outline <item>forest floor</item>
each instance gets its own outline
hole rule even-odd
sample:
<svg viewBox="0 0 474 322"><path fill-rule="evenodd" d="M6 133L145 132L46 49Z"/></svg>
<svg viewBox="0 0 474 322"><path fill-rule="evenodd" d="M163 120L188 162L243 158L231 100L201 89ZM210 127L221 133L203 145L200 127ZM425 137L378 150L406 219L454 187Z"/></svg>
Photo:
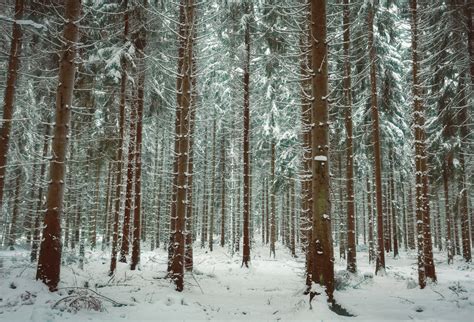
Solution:
<svg viewBox="0 0 474 322"><path fill-rule="evenodd" d="M303 295L304 287L304 257L293 258L284 246L278 245L275 259L269 257L268 247L255 246L252 250L252 260L250 269L241 268L241 256L230 256L227 250L217 247L212 253L196 248L195 253L195 269L193 274L186 276L185 291L179 294L165 277L167 257L165 250L146 251L142 253L140 270L130 271L126 264L119 264L116 275L112 278L108 277L110 254L99 251L87 253L84 270L78 269L77 257L67 253L63 256L65 263L61 271L60 291L51 294L42 283L34 280L36 266L29 263L29 255L26 250L0 251L0 321L80 321L91 320L104 321L235 320L258 321L331 320L346 319L369 320L441 320L472 321L474 314L474 265L465 263L457 256L454 265L447 266L444 253L435 253L438 284L428 284L424 291L417 288L416 254L402 252L400 259L394 259L387 253L387 270L385 276L374 276L374 266L368 264L367 253L361 249L358 253L358 275L349 275L344 271L345 261L338 259L336 263L337 287L334 298L355 317L340 316L329 309L322 296L316 296L310 309L308 296ZM69 312L85 300L100 311L81 309L77 312ZM127 306L120 306L108 301L109 299ZM82 290L86 284L91 291Z"/></svg>

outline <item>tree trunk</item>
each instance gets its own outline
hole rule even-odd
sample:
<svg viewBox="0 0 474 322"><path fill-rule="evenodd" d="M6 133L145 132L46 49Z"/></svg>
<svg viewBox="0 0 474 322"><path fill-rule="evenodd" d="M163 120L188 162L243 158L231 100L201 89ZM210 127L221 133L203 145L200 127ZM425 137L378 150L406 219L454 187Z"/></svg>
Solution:
<svg viewBox="0 0 474 322"><path fill-rule="evenodd" d="M116 160L117 165L115 182L113 226L112 239L111 262L109 272L109 276L112 276L115 272L117 260L118 235L119 231L119 216L121 201L122 174L123 162L123 150L125 126L125 107L127 96L127 63L123 54L121 60L121 83L120 92L119 115L119 139ZM124 27L123 38L124 44L128 41L129 23L128 0L124 0L122 4L124 15Z"/></svg>
<svg viewBox="0 0 474 322"><path fill-rule="evenodd" d="M459 174L460 178L459 182L461 190L459 194L460 202L460 215L461 223L462 245L462 251L463 257L466 262L472 262L471 249L470 228L468 208L468 184L466 178L466 174L468 173L464 155L470 155L469 144L469 138L470 134L468 108L469 104L466 98L466 92L468 89L464 84L463 76L461 76L460 84L461 98L460 102L461 108L458 116L458 120L461 144L460 145L459 162L460 160L460 172ZM470 25L472 27L472 21Z"/></svg>
<svg viewBox="0 0 474 322"><path fill-rule="evenodd" d="M375 182L376 196L377 229L377 243L376 266L375 273L381 272L384 275L385 267L384 238L384 234L382 198L382 176L381 143L379 131L379 116L377 100L376 58L376 53L374 43L374 4L369 4L368 15L368 42L370 62L371 103L372 124L372 136L374 151Z"/></svg>
<svg viewBox="0 0 474 322"><path fill-rule="evenodd" d="M429 277L435 282L436 278L432 252L430 225L428 191L428 177L427 156L425 142L425 127L424 110L421 99L422 94L420 85L418 72L419 68L418 45L418 31L417 0L411 0L411 7L412 19L411 23L412 33L412 60L414 111L415 162L416 170L416 207L417 217L419 257L419 280L420 288L424 288L426 284L424 278ZM421 234L420 225L422 225L423 230L423 234Z"/></svg>
<svg viewBox="0 0 474 322"><path fill-rule="evenodd" d="M396 197L394 179L394 166L393 149L390 153L390 188L391 194L390 198L391 204L392 226L393 248L393 254L394 258L399 258L399 252L398 229L398 217L396 211L395 203Z"/></svg>
<svg viewBox="0 0 474 322"><path fill-rule="evenodd" d="M128 156L127 175L126 184L125 205L122 229L122 236L119 262L127 263L127 256L129 255L130 239L130 221L132 210L133 201L134 178L135 158L137 130L138 117L137 116L137 107L134 101L131 104L129 137Z"/></svg>
<svg viewBox="0 0 474 322"><path fill-rule="evenodd" d="M346 176L347 210L347 271L354 273L357 271L356 260L355 232L354 192L353 165L353 145L352 138L353 134L352 125L352 109L351 76L350 51L350 13L349 0L344 0L343 17L343 26L344 72L344 76L343 80L344 84L345 125L346 131Z"/></svg>
<svg viewBox="0 0 474 322"><path fill-rule="evenodd" d="M136 144L135 159L135 188L134 213L132 239L132 245L131 270L135 270L140 260L141 225L145 227L145 224L141 222L141 203L142 199L141 192L141 184L142 162L141 154L142 146L142 137L143 119L144 101L145 79L145 56L144 52L146 44L146 24L147 26L146 14L147 0L144 0L143 8L138 9L138 15L137 20L142 24L139 29L134 35L134 41L137 52L138 79L137 98L136 102L137 110L137 120L135 144Z"/></svg>
<svg viewBox="0 0 474 322"><path fill-rule="evenodd" d="M14 250L15 245L18 232L18 223L20 198L21 178L22 174L20 168L17 169L15 184L14 203L13 202L12 216L10 224L10 228L8 236L8 245L10 250Z"/></svg>
<svg viewBox="0 0 474 322"><path fill-rule="evenodd" d="M373 201L372 194L371 186L370 181L371 183L370 175L367 175L366 180L367 195L368 213L369 243L369 263L372 263L374 259L375 255L374 242L374 222L372 206L372 199Z"/></svg>
<svg viewBox="0 0 474 322"><path fill-rule="evenodd" d="M226 203L225 205L226 195L226 186L225 188L226 182L225 178L226 174L226 161L225 142L225 138L223 135L222 139L221 150L221 233L220 246L224 248L225 240L225 230L226 226L225 224L226 220L225 211Z"/></svg>
<svg viewBox="0 0 474 322"><path fill-rule="evenodd" d="M249 229L250 207L250 189L251 191L250 182L250 100L249 102L250 94L250 44L250 25L249 18L247 15L245 23L245 34L244 39L245 57L244 76L243 74L244 94L243 121L243 204L243 253L242 266L248 267L250 260L250 242ZM245 2L245 14L250 15L250 4Z"/></svg>
<svg viewBox="0 0 474 322"><path fill-rule="evenodd" d="M32 242L30 258L31 262L36 261L40 242L40 218L42 213L43 199L43 180L45 179L46 169L46 163L42 162L40 169L38 197L36 201L35 216L34 226L32 234ZM50 140L49 137L50 133L49 118L45 126L45 131L44 136L42 156L41 161L46 161L49 149L49 144Z"/></svg>
<svg viewBox="0 0 474 322"><path fill-rule="evenodd" d="M275 244L277 236L276 225L276 212L275 189L275 144L272 138L271 149L271 175L270 198L271 215L270 222L270 256L273 255L274 259L276 255L275 252Z"/></svg>
<svg viewBox="0 0 474 322"><path fill-rule="evenodd" d="M41 280L49 287L50 291L56 291L60 276L61 250L61 236L60 217L63 211L64 188L66 155L68 146L68 135L70 123L72 101L76 68L74 60L76 59L76 46L79 34L78 22L81 12L81 0L67 0L65 6L65 16L66 21L63 34L64 42L59 69L58 86L56 100L56 115L52 145L52 159L50 165L50 181L47 195L43 234L40 250L36 278Z"/></svg>
<svg viewBox="0 0 474 322"><path fill-rule="evenodd" d="M193 0L182 0L180 6L180 20L182 29L183 55L179 57L181 69L181 73L178 77L182 80L177 82L182 86L176 90L182 94L181 99L178 103L179 126L177 135L178 139L178 151L176 151L177 165L177 169L176 206L176 213L175 226L172 232L173 240L173 255L171 259L171 277L175 283L177 292L184 290L185 238L185 234L186 198L187 194L186 181L186 175L188 163L189 141L189 113L191 106L191 77L193 52L194 22L194 5Z"/></svg>
<svg viewBox="0 0 474 322"><path fill-rule="evenodd" d="M111 190L112 188L111 181L113 170L113 163L109 161L108 164L107 177L106 192L105 205L104 218L102 236L102 241L101 250L104 251L107 244L108 245L108 241L107 237L109 236L109 223L110 219L109 217L110 209L109 204L111 197Z"/></svg>
<svg viewBox="0 0 474 322"><path fill-rule="evenodd" d="M194 142L195 122L195 118L197 106L197 87L196 66L195 56L193 55L191 65L191 83L192 89L190 118L189 141L189 151L187 183L187 194L186 217L186 231L187 231L185 244L185 267L186 271L193 271L193 229L194 225L193 210L193 189L194 167Z"/></svg>
<svg viewBox="0 0 474 322"><path fill-rule="evenodd" d="M4 96L3 109L0 132L0 209L2 209L5 180L8 153L14 107L15 100L16 84L20 62L19 58L21 53L22 39L22 29L20 24L15 21L23 19L24 5L24 0L15 0L15 13L14 18L10 51L9 55L6 84Z"/></svg>
<svg viewBox="0 0 474 322"><path fill-rule="evenodd" d="M96 173L96 183L95 187L96 191L95 202L95 208L92 212L92 218L91 218L89 223L90 241L91 250L95 250L96 246L97 238L97 222L98 214L100 210L100 184L101 170L101 166L99 162L98 162L96 166L97 166Z"/></svg>
<svg viewBox="0 0 474 322"><path fill-rule="evenodd" d="M413 187L409 186L408 195L408 229L407 227L408 233L408 244L410 249L413 250L416 248L415 241L415 221L413 209L413 197L412 188Z"/></svg>
<svg viewBox="0 0 474 322"><path fill-rule="evenodd" d="M326 0L315 0L311 2L312 52L312 64L313 68L312 91L313 95L312 108L312 121L314 125L312 129L312 171L313 213L312 242L314 246L314 257L312 278L314 282L326 288L328 301L333 302L334 280L334 273L333 250L331 231L330 200L329 155L329 148L328 95L328 64L327 59L328 55L326 33Z"/></svg>
<svg viewBox="0 0 474 322"><path fill-rule="evenodd" d="M209 245L209 249L212 253L213 250L214 224L216 204L215 200L216 182L216 137L217 134L216 117L214 112L213 129L212 152L212 167L211 171L212 175L211 176L212 180L211 187L211 199L210 197L211 203L209 221L209 239L208 241Z"/></svg>

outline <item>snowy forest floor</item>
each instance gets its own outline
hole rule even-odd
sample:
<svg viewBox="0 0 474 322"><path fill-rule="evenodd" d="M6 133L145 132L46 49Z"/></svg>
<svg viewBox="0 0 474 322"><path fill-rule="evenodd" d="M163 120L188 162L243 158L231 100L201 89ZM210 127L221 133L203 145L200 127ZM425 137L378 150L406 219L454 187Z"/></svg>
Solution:
<svg viewBox="0 0 474 322"><path fill-rule="evenodd" d="M336 266L337 283L336 300L356 317L346 317L337 315L329 309L323 297L319 296L314 299L310 311L307 296L303 295L304 285L304 255L293 259L287 249L278 244L275 259L269 257L268 247L257 244L252 250L252 260L250 269L241 268L241 255L231 257L226 250L218 247L211 253L196 247L194 260L195 268L193 275L187 274L184 292L178 293L169 281L162 278L166 273L167 257L165 250L146 251L142 253L140 270L130 271L127 265L119 263L116 275L112 279L107 275L111 252L87 252L84 270L78 269L77 257L67 253L62 255L66 264L62 267L60 288L58 292L50 293L42 283L35 281L35 265L29 263L29 252L19 249L14 251L4 250L0 252L0 321L83 321L87 320L114 321L225 320L267 321L272 320L328 320L347 319L370 320L441 320L472 321L474 314L474 265L465 263L458 256L453 265L447 266L444 253L435 253L438 284L427 284L426 289L420 290L417 285L416 254L401 252L400 259L394 259L387 253L387 271L385 276L374 276L373 266L368 264L367 253L363 251L358 252L358 275L350 276L344 272L345 261L337 259ZM83 309L77 312L69 312L66 307L71 308L73 300L86 298L92 292L80 293L86 283L92 291L128 306L115 306L102 297L102 312Z"/></svg>

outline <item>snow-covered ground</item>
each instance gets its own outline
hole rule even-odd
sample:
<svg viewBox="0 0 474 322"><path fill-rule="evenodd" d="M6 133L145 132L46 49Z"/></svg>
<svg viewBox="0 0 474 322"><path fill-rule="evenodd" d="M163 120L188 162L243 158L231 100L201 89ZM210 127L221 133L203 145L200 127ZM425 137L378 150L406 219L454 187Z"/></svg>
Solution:
<svg viewBox="0 0 474 322"><path fill-rule="evenodd" d="M227 251L218 247L212 253L195 248L195 272L186 276L185 292L179 293L174 290L174 286L168 280L161 278L165 275L167 254L162 250L143 252L140 270L131 272L125 264L119 264L116 276L111 279L108 274L110 254L99 251L87 254L84 270L80 270L72 255L64 254L64 259L72 261L62 267L60 291L51 294L42 283L35 281L35 266L29 263L29 255L26 250L0 251L0 321L77 321L94 320L109 321L230 320L262 321L275 320L326 320L347 319L370 320L441 320L474 321L474 265L465 264L459 257L450 267L446 264L444 253L435 253L438 284L430 284L422 291L417 286L416 258L414 253L402 253L400 259L387 258L387 276L373 276L373 266L368 265L367 252L358 252L358 274L347 279L344 273L345 262L337 260L336 267L339 288L335 294L336 300L356 317L346 317L337 315L329 309L323 297L315 297L310 311L307 296L303 295L304 285L304 259L301 255L296 259L292 258L285 247L277 246L277 259L270 258L268 248L257 245L252 251L252 261L250 269L241 268L241 258L237 255L231 257ZM101 299L103 311L81 310L76 313L64 309L88 294ZM105 298L82 290L85 285ZM128 305L124 306L115 305L107 299Z"/></svg>

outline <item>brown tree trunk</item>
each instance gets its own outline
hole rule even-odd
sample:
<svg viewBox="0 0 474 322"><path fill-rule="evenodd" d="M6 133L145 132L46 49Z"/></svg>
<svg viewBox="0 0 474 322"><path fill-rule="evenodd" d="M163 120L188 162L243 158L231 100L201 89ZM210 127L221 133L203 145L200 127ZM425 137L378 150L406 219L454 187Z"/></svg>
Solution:
<svg viewBox="0 0 474 322"><path fill-rule="evenodd" d="M326 0L315 0L311 2L312 54L313 77L312 82L312 121L314 125L312 129L312 171L313 213L312 242L314 246L313 281L326 288L328 301L333 302L334 280L334 273L333 250L331 231L330 200L329 155L329 148L328 95L328 64L327 60L328 54L326 34Z"/></svg>
<svg viewBox="0 0 474 322"><path fill-rule="evenodd" d="M402 176L400 179L401 185L402 204L403 216L402 220L403 230L403 239L404 247L405 251L408 251L408 228L407 215L405 191L404 184L403 185L404 180Z"/></svg>
<svg viewBox="0 0 474 322"><path fill-rule="evenodd" d="M211 179L212 177L211 190L211 195L210 199L211 203L209 221L209 239L208 241L209 245L209 249L212 253L213 249L214 229L214 224L216 204L215 200L216 182L216 137L217 134L216 117L214 112L213 129L212 152Z"/></svg>
<svg viewBox="0 0 474 322"><path fill-rule="evenodd" d="M79 34L78 22L81 14L81 0L67 0L65 6L65 12L64 16L66 20L63 36L64 42L61 54L56 101L56 116L52 144L52 159L50 165L50 178L46 203L46 213L44 219L44 226L39 256L36 279L41 279L49 288L51 292L56 290L60 277L61 247L61 236L60 217L63 211L65 168L66 155L68 146L68 135L70 123L72 101L76 68L74 60L76 59L76 45Z"/></svg>
<svg viewBox="0 0 474 322"><path fill-rule="evenodd" d="M413 80L414 114L415 159L416 173L416 199L417 227L420 228L420 221L422 221L423 235L418 229L418 238L423 240L418 240L419 251L424 253L419 255L419 271L423 265L425 269L419 273L419 280L420 288L425 288L425 282L424 278L429 277L435 282L436 278L432 252L429 209L428 190L428 177L427 156L425 142L425 127L424 110L421 99L422 94L419 80L418 33L417 0L411 0L411 7L412 19L411 23L412 33L412 54L413 68L412 66Z"/></svg>
<svg viewBox="0 0 474 322"><path fill-rule="evenodd" d="M115 173L117 166L117 162L113 161L112 160L111 171L111 184L110 188L109 207L109 212L107 225L106 230L106 235L105 239L107 249L110 245L111 237L113 233L113 230L114 218L112 217L114 209L113 210L114 204L114 188L116 188L116 180Z"/></svg>
<svg viewBox="0 0 474 322"><path fill-rule="evenodd" d="M301 234L303 250L305 252L306 282L307 287L306 292L308 292L312 282L312 263L313 257L311 240L312 220L312 189L311 176L312 166L311 119L312 116L311 111L311 67L310 42L309 21L305 20L302 28L307 34L303 33L300 39L300 46L302 54L300 65L302 78L301 83L301 105L302 111L301 120L303 148L303 154L301 180Z"/></svg>
<svg viewBox="0 0 474 322"><path fill-rule="evenodd" d="M49 117L45 127L43 146L42 157L41 159L42 163L40 167L39 182L38 197L36 201L34 226L32 234L32 242L30 258L31 262L36 261L40 242L40 218L42 213L43 197L43 180L45 179L46 169L46 162L43 162L46 160L49 149L49 144L50 140L49 136L50 134Z"/></svg>
<svg viewBox="0 0 474 322"><path fill-rule="evenodd" d="M189 143L189 151L187 183L187 194L186 217L186 233L185 250L185 267L186 271L193 271L193 230L194 226L193 209L193 189L194 167L194 142L195 122L195 118L197 107L197 87L196 66L196 61L193 55L191 65L191 83L192 89L190 118Z"/></svg>
<svg viewBox="0 0 474 322"><path fill-rule="evenodd" d="M247 17L245 24L245 34L244 39L245 57L243 81L244 87L243 125L243 253L242 266L248 267L250 260L250 242L249 229L250 207L250 139L250 87L250 26L249 17ZM245 14L250 15L250 4L245 2Z"/></svg>
<svg viewBox="0 0 474 322"><path fill-rule="evenodd" d="M461 76L460 84L461 98L460 102L461 108L458 115L458 120L461 144L460 145L461 150L459 154L460 168L460 172L459 174L460 178L459 182L461 190L460 191L460 214L461 224L462 246L462 251L463 257L466 262L472 262L471 248L470 229L468 206L468 192L469 186L466 179L467 168L465 160L465 155L469 155L469 138L470 134L468 108L469 104L466 98L466 92L469 89L464 85L464 81ZM472 21L470 25L472 28Z"/></svg>
<svg viewBox="0 0 474 322"><path fill-rule="evenodd" d="M122 236L119 262L126 263L130 245L130 221L132 210L133 201L134 177L135 158L137 129L138 118L137 115L137 107L134 101L131 103L130 124L129 137L130 135L128 150L128 156L127 175L126 184L125 205L123 222L122 229Z"/></svg>
<svg viewBox="0 0 474 322"><path fill-rule="evenodd" d="M408 244L410 249L413 250L416 248L415 241L415 221L413 207L413 198L412 187L410 186L408 190L408 229L407 227L408 233Z"/></svg>
<svg viewBox="0 0 474 322"><path fill-rule="evenodd" d="M187 192L186 183L186 175L188 163L189 141L189 111L191 107L191 74L192 68L193 46L192 38L194 37L194 5L193 0L182 0L180 6L180 21L183 27L182 31L184 51L183 49L183 56L179 57L181 69L181 73L178 77L183 79L177 83L182 86L176 90L182 94L181 99L178 103L179 126L177 134L178 138L178 151L176 151L177 165L177 177L176 198L176 213L175 226L172 232L173 242L173 255L171 259L171 269L170 274L175 283L177 291L182 291L184 287L185 241L185 231L186 201Z"/></svg>
<svg viewBox="0 0 474 322"><path fill-rule="evenodd" d="M270 256L276 257L275 250L275 244L277 236L276 225L276 212L275 189L275 144L272 139L271 148L271 175L270 198L270 207L271 211L270 226Z"/></svg>
<svg viewBox="0 0 474 322"><path fill-rule="evenodd" d="M343 185L341 181L339 185L339 207L338 215L339 223L338 227L339 231L339 253L341 259L346 259L346 245L345 240L346 242L345 233L346 233L344 228L347 224L345 226L343 219L344 210ZM338 164L339 178L343 178L342 155L338 153Z"/></svg>
<svg viewBox="0 0 474 322"><path fill-rule="evenodd" d="M92 215L89 222L90 242L91 250L95 250L96 246L97 238L97 221L100 205L100 184L101 170L101 166L99 162L97 163L96 176L96 183L95 187L96 191L95 202L95 208L92 212Z"/></svg>
<svg viewBox="0 0 474 322"><path fill-rule="evenodd" d="M344 94L345 116L346 140L346 182L347 204L347 271L354 273L357 271L356 260L355 232L354 192L353 165L353 145L352 138L353 134L352 125L352 109L351 76L350 51L350 13L349 0L344 0L343 17L343 36L344 58Z"/></svg>
<svg viewBox="0 0 474 322"><path fill-rule="evenodd" d="M206 145L204 153L204 168L203 175L204 173L203 196L202 216L201 231L201 248L204 248L207 240L207 233L208 211L208 206L207 181L208 159L208 152L207 145ZM206 143L207 141L207 130L206 133L204 137Z"/></svg>
<svg viewBox="0 0 474 322"><path fill-rule="evenodd" d="M367 175L366 180L367 195L368 213L368 224L369 246L369 263L372 263L374 259L375 255L374 242L374 222L372 206L372 193L370 181L371 181L370 176L371 175Z"/></svg>
<svg viewBox="0 0 474 322"><path fill-rule="evenodd" d="M371 103L372 123L372 136L374 151L375 182L376 196L377 229L377 242L376 265L375 273L381 272L384 275L385 267L384 238L384 234L382 198L382 176L381 143L379 131L379 116L377 100L376 58L376 53L374 43L374 4L370 4L368 14L368 42L370 62Z"/></svg>
<svg viewBox="0 0 474 322"><path fill-rule="evenodd" d="M399 256L399 252L398 229L398 217L396 211L395 202L396 198L394 178L394 166L393 149L390 154L390 188L391 194L390 198L391 204L392 226L393 248L393 255L395 259Z"/></svg>
<svg viewBox="0 0 474 322"><path fill-rule="evenodd" d="M225 229L226 225L225 224L226 220L225 211L226 203L225 205L226 195L226 182L225 178L226 174L225 167L226 169L226 161L225 142L225 138L223 135L222 139L221 150L221 233L220 246L224 248L225 240Z"/></svg>
<svg viewBox="0 0 474 322"><path fill-rule="evenodd" d="M125 57L121 56L121 83L120 92L119 115L119 139L116 160L117 164L116 171L114 201L114 208L112 238L111 262L109 270L109 275L112 276L115 272L117 260L118 237L119 231L119 216L121 201L122 174L123 162L123 150L125 126L125 107L127 96L127 65ZM123 38L124 44L128 41L129 23L128 0L124 0L122 4L124 15L124 27Z"/></svg>
<svg viewBox="0 0 474 322"><path fill-rule="evenodd" d="M21 53L22 39L22 29L20 24L15 21L23 19L24 5L24 0L15 0L15 13L14 18L10 51L9 55L6 84L4 96L3 109L0 132L0 209L2 209L5 180L8 153L14 107L15 100L16 84L20 62L19 58Z"/></svg>
<svg viewBox="0 0 474 322"><path fill-rule="evenodd" d="M8 236L8 245L10 250L14 250L15 245L18 232L18 227L19 212L20 200L21 176L22 176L20 167L17 170L15 184L14 202L13 203L12 216L10 224L10 228Z"/></svg>
<svg viewBox="0 0 474 322"><path fill-rule="evenodd" d="M296 209L295 204L296 206L296 199L295 201L296 196L295 191L295 183L293 179L291 179L290 188L290 196L291 200L290 209L291 214L290 221L290 227L291 231L290 240L290 247L291 253L293 257L296 257Z"/></svg>
<svg viewBox="0 0 474 322"><path fill-rule="evenodd" d="M144 107L145 73L145 57L144 52L146 44L146 28L147 24L146 15L147 0L143 0L143 8L138 9L138 15L137 19L141 24L140 28L134 33L134 42L137 53L138 79L137 98L136 102L137 114L137 120L135 144L136 144L135 159L135 179L134 212L132 238L132 245L131 270L135 270L140 260L140 256L141 226L145 226L145 224L141 222L141 200L142 202L141 187L142 160L141 156L142 144L143 113Z"/></svg>
<svg viewBox="0 0 474 322"><path fill-rule="evenodd" d="M107 177L106 192L105 205L104 218L102 236L102 243L101 247L102 251L104 251L106 246L108 243L107 237L109 233L109 223L110 219L109 217L110 209L109 205L111 194L111 181L113 169L113 163L109 161L108 164Z"/></svg>

